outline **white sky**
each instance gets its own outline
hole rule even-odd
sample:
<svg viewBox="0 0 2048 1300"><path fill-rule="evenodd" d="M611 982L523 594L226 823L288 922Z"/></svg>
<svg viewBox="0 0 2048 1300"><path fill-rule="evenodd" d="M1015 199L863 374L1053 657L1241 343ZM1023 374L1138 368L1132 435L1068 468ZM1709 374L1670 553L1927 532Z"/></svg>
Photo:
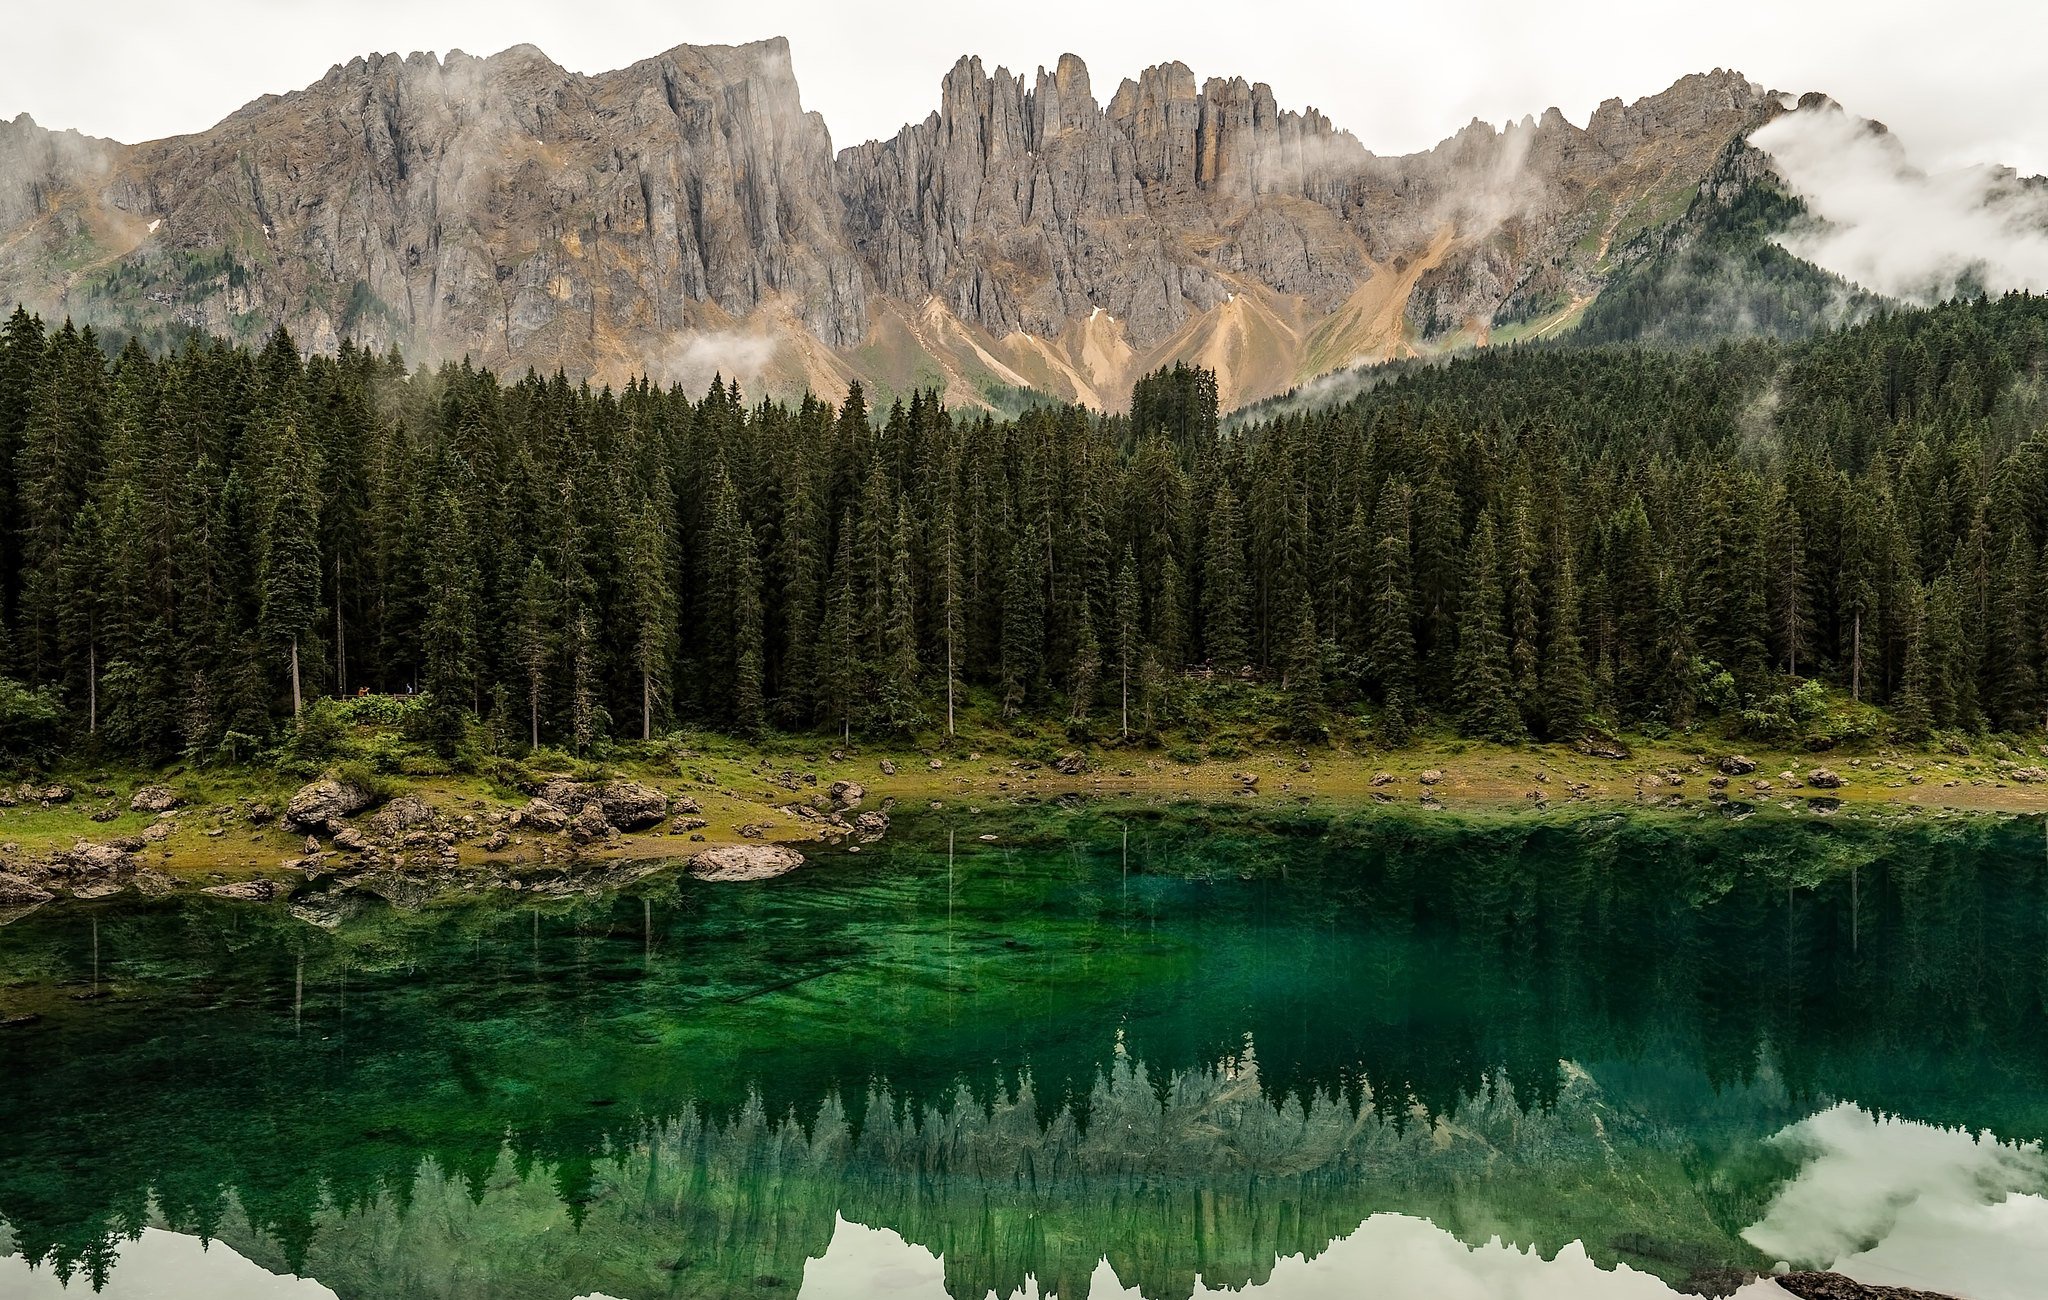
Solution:
<svg viewBox="0 0 2048 1300"><path fill-rule="evenodd" d="M806 105L824 113L837 147L889 133L934 108L939 77L964 52L1027 73L1071 50L1088 61L1100 101L1144 65L1179 58L1200 76L1237 75L1270 82L1284 107L1318 106L1377 153L1424 149L1476 116L1496 123L1555 105L1580 124L1603 97L1652 94L1686 72L1734 66L1774 90L1828 90L1852 111L1887 121L1928 165L1999 162L2048 173L2048 0L1406 0L1229 0L1013 0L898 0L204 0L5 0L0 6L0 113L130 141L202 129L257 95L301 87L359 52L463 49L478 55L530 41L568 68L591 73L623 65L681 43L728 43L788 35Z"/></svg>

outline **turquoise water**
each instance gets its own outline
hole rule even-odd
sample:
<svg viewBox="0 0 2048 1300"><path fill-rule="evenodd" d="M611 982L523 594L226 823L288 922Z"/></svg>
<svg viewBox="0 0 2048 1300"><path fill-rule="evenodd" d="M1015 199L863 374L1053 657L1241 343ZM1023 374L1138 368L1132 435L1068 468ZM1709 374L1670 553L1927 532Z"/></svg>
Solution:
<svg viewBox="0 0 2048 1300"><path fill-rule="evenodd" d="M0 1011L41 1017L0 1034L0 1296L66 1293L502 1297L938 1294L1178 1297L1251 1285L1270 1295L1377 1294L1728 1294L1781 1260L1987 1297L2048 1294L2048 1002L2048 841L2038 820L1881 830L1865 824L1601 819L1495 825L1082 807L1001 820L903 819L889 841L768 883L711 885L662 874L614 895L539 899L512 892L399 907L366 895L290 912L197 898L48 908L0 927Z"/></svg>

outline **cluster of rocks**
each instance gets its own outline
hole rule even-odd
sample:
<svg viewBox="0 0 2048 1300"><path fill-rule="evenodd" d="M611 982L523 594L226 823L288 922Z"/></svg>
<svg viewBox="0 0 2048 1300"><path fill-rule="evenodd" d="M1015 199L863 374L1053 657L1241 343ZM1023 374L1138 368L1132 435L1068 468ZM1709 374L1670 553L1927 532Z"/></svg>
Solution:
<svg viewBox="0 0 2048 1300"><path fill-rule="evenodd" d="M23 806L38 806L46 808L69 803L75 796L75 791L69 786L52 783L35 783L23 782L12 787L0 788L0 808Z"/></svg>
<svg viewBox="0 0 2048 1300"><path fill-rule="evenodd" d="M835 843L850 837L860 844L877 842L887 833L890 823L888 812L880 809L859 811L867 793L864 785L850 780L839 780L807 801L782 806L779 811L806 821L817 823L816 838ZM742 827L742 834L751 828Z"/></svg>
<svg viewBox="0 0 2048 1300"><path fill-rule="evenodd" d="M16 860L12 852L0 858L0 914L34 908L59 897L86 899L102 898L133 889L152 896L173 890L174 882L162 873L140 865L136 855L144 844L139 838L112 844L79 839L70 847L30 860Z"/></svg>
<svg viewBox="0 0 2048 1300"><path fill-rule="evenodd" d="M648 785L631 781L580 783L562 777L543 782L525 807L511 814L510 824L548 833L562 833L579 846L612 841L623 832L651 828L669 815L668 797Z"/></svg>

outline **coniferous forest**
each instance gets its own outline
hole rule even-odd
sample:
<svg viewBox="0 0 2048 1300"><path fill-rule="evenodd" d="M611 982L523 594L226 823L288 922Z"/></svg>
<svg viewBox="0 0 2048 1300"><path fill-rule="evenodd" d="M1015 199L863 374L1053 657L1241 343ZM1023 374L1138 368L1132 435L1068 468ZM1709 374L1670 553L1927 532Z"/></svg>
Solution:
<svg viewBox="0 0 2048 1300"><path fill-rule="evenodd" d="M0 337L0 746L14 760L85 750L140 760L238 761L258 753L319 698L412 693L417 738L451 755L477 743L591 748L689 725L739 734L944 735L964 710L1058 724L1101 742L1198 733L1218 697L1256 696L1276 736L1312 742L1341 724L1396 745L1422 727L1498 741L1576 736L1589 724L1675 731L1716 719L1743 734L1780 734L1825 701L1852 701L1870 732L1916 741L1947 731L2039 731L2048 707L2048 301L2020 295L1889 314L1803 342L1745 341L1688 351L1559 346L1490 351L1387 375L1348 404L1220 422L1212 375L1179 367L1141 381L1126 416L1038 406L1009 421L948 410L928 394L890 405L753 402L732 383L699 395L638 384L619 392L359 351L306 358L281 331L258 352L195 338L160 356L15 312Z"/></svg>

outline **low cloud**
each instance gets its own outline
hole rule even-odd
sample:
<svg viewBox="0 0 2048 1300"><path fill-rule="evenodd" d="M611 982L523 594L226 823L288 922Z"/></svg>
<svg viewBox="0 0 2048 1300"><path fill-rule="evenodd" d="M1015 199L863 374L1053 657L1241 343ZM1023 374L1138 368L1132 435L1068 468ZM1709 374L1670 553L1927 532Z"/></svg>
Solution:
<svg viewBox="0 0 2048 1300"><path fill-rule="evenodd" d="M669 346L660 364L650 368L660 381L678 385L690 393L706 389L714 378L739 379L744 393L758 391L778 348L777 340L768 334L742 331L713 331L680 337Z"/></svg>
<svg viewBox="0 0 2048 1300"><path fill-rule="evenodd" d="M1783 233L1777 240L1788 251L1880 293L1918 303L1933 302L1960 292L2048 291L2048 183L2022 180L2008 168L1977 166L1932 173L1915 166L1903 145L1886 130L1829 105L1786 114L1756 131L1750 141L1770 156L1776 171L1818 219L1813 225Z"/></svg>

